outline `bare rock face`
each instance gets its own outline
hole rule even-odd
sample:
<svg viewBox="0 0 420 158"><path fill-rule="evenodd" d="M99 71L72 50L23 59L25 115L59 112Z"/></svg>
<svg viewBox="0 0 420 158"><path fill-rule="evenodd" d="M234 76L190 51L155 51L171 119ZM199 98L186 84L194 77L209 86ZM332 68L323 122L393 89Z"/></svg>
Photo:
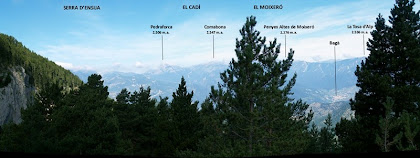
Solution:
<svg viewBox="0 0 420 158"><path fill-rule="evenodd" d="M30 76L25 73L25 69L20 66L16 66L8 69L11 73L11 82L6 86L0 89L0 126L5 124L11 122L18 124L22 121L21 114L21 108L26 109L29 103L33 101L33 94L35 91L35 86L29 83Z"/></svg>

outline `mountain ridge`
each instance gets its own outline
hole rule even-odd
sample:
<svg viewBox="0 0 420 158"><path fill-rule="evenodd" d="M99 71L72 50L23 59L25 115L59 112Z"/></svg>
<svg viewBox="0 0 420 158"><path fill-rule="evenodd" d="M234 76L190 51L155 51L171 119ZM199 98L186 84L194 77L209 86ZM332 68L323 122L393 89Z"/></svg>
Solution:
<svg viewBox="0 0 420 158"><path fill-rule="evenodd" d="M334 62L317 62L295 61L288 73L289 79L295 71L297 74L296 84L292 89L293 94L291 98L300 99L307 102L313 110L317 113L314 117L318 126L322 126L322 122L327 114L323 111L337 112L337 116L333 115L333 122L337 122L344 113L350 109L349 100L359 88L356 85L357 79L354 73L356 66L365 58L353 58L337 61L337 81L338 95L335 95L334 86ZM188 91L194 91L193 100L198 100L201 104L209 94L211 85L217 86L217 83L220 82L220 73L228 68L228 64L220 62L211 62L188 67L183 67L174 65L166 64L159 66L160 70L149 71L144 73L114 72L102 73L104 84L109 86L110 97L114 98L123 88L127 88L127 90L132 92L139 89L141 85L144 87L151 86L152 97L158 98L159 96L171 98L172 92L174 92L178 85L182 76L186 79ZM88 76L96 71L73 71L73 73L79 76L83 80L87 79ZM338 106L335 111L328 108L324 105ZM342 116L347 118L351 117L351 113L347 116ZM320 104L323 106L315 106Z"/></svg>

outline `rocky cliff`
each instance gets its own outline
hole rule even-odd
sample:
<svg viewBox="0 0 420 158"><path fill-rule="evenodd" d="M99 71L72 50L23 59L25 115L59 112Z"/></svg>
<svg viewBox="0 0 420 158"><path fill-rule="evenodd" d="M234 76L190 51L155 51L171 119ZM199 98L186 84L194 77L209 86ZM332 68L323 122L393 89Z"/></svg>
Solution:
<svg viewBox="0 0 420 158"><path fill-rule="evenodd" d="M30 83L30 76L26 73L24 68L20 66L15 66L7 69L10 71L11 82L4 87L0 88L0 126L7 123L11 122L19 124L22 121L21 116L21 110L22 108L26 109L28 103L33 101L33 94L35 90L34 85Z"/></svg>

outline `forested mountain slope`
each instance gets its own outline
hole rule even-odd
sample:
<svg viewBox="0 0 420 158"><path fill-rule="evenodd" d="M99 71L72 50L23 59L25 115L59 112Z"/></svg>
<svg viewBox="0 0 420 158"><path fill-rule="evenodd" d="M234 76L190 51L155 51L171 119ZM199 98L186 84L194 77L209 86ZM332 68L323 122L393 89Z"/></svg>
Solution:
<svg viewBox="0 0 420 158"><path fill-rule="evenodd" d="M50 84L56 84L64 88L63 91L68 91L81 85L82 81L76 76L69 71L51 61L46 58L39 55L25 47L21 42L17 41L14 37L3 34L0 33L0 126L11 121L18 124L21 120L20 115L21 108L26 108L28 103L32 101L34 94Z"/></svg>

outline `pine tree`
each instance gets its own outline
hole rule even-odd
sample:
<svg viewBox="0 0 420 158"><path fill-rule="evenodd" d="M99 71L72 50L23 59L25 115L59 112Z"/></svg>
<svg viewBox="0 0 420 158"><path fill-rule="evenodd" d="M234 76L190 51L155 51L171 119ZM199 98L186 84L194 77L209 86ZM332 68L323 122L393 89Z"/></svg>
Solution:
<svg viewBox="0 0 420 158"><path fill-rule="evenodd" d="M389 19L391 26L385 25L385 20L380 14L375 24L375 30L371 32L372 36L368 43L368 49L371 53L361 65L357 67L355 74L358 78L357 85L360 89L356 94L354 100L350 100L350 104L356 115L361 126L361 130L367 135L365 140L357 137L365 137L360 135L354 135L355 139L363 141L361 148L367 151L378 151L379 149L375 142L375 136L379 131L378 122L380 118L385 116L386 109L382 103L386 101L387 96L396 102L391 111L395 112L395 117L400 117L403 111L407 111L411 113L415 113L419 110L417 105L420 100L420 75L418 67L420 67L420 40L419 35L420 27L419 12L413 12L414 0L396 0L396 3L391 10L391 15Z"/></svg>
<svg viewBox="0 0 420 158"><path fill-rule="evenodd" d="M357 153L366 152L366 143L365 145L366 140L371 139L369 134L368 136L368 134L369 130L365 130L362 126L362 125L359 121L361 120L359 116L355 117L357 118L352 118L349 120L343 118L337 123L335 128L335 132L338 137L338 139L340 147L340 152L345 153L355 152Z"/></svg>
<svg viewBox="0 0 420 158"><path fill-rule="evenodd" d="M129 154L145 156L154 156L154 149L158 147L155 140L157 131L154 125L157 123L158 111L155 105L157 101L151 97L151 91L150 87L144 88L140 86L139 91L135 91L131 94L124 88L117 96L117 102L115 106L115 113L117 114L119 123L120 130L122 130L123 138L129 142L129 148L126 152Z"/></svg>
<svg viewBox="0 0 420 158"><path fill-rule="evenodd" d="M391 90L392 98L395 102L395 107L393 110L398 118L404 110L411 112L418 111L418 103L420 100L420 69L419 71L420 63L420 34L419 36L420 28L420 11L413 11L413 6L415 5L414 0L397 0L396 3L391 11L391 16L388 18L391 25L390 32L391 40L390 38L391 51L390 55L391 59L391 75L393 78L392 88Z"/></svg>
<svg viewBox="0 0 420 158"><path fill-rule="evenodd" d="M38 93L36 98L37 98L36 104L41 104L44 109L42 113L47 121L51 121L49 117L53 112L53 111L56 107L56 106L61 104L61 101L64 96L63 91L65 90L64 89L59 87L58 84L54 83L50 84L52 85L48 85L42 90Z"/></svg>
<svg viewBox="0 0 420 158"><path fill-rule="evenodd" d="M103 85L103 81L101 75L94 74L88 77L88 82L80 87L80 90L74 90L64 97L61 106L57 106L51 118L51 126L53 135L51 137L55 138L53 148L51 149L52 153L83 154L106 154L104 155L121 153L119 147L122 142L121 137L121 133L119 130L118 120L112 110L112 101L108 99L108 94L107 87Z"/></svg>
<svg viewBox="0 0 420 158"><path fill-rule="evenodd" d="M155 126L154 125L155 131L155 136L156 136L154 140L157 145L157 146L153 151L155 156L163 156L161 157L172 156L176 151L176 145L174 140L174 136L172 132L175 127L173 123L172 124L170 108L168 101L168 97L163 97L165 98L160 97L160 100L157 106L157 118Z"/></svg>
<svg viewBox="0 0 420 158"><path fill-rule="evenodd" d="M403 133L405 138L407 142L407 146L406 147L401 144L403 143L398 144L398 149L402 151L413 150L418 150L418 147L415 139L420 131L420 122L416 116L414 115L412 115L407 112L403 112L403 113L400 119L401 119L401 123L403 124L403 129L404 129Z"/></svg>
<svg viewBox="0 0 420 158"><path fill-rule="evenodd" d="M190 93L187 91L186 82L183 76L178 88L172 95L173 99L170 104L171 111L172 115L172 122L175 126L173 130L174 144L175 142L176 148L180 151L189 149L194 151L199 138L197 134L199 130L198 125L199 127L199 116L197 107L198 101L192 103L193 91Z"/></svg>
<svg viewBox="0 0 420 158"><path fill-rule="evenodd" d="M229 68L221 74L222 83L218 85L218 90L213 87L210 97L212 103L216 105L216 110L223 115L222 124L225 126L222 132L227 133L227 137L230 138L237 154L236 156L245 156L290 154L302 152L305 148L309 134L305 133L308 122L305 111L309 105L300 101L294 102L288 96L296 80L296 74L287 82L287 72L290 68L292 64L294 51L291 50L286 60L280 61L277 58L280 51L280 46L276 40L265 45L266 38L260 37L260 32L255 30L256 22L255 17L251 16L247 20L240 32L242 39L236 41L236 50L237 60L233 59L230 63Z"/></svg>
<svg viewBox="0 0 420 158"><path fill-rule="evenodd" d="M314 122L313 122L309 131L309 133L311 137L309 144L306 151L304 152L313 154L315 153L319 153L321 149L320 148L319 140L320 134L318 128Z"/></svg>
<svg viewBox="0 0 420 158"><path fill-rule="evenodd" d="M335 134L332 122L331 114L328 114L328 115L325 121L324 120L325 127L321 128L319 141L320 145L320 152L325 153L331 153L336 152L337 144L337 142L335 138Z"/></svg>
<svg viewBox="0 0 420 158"><path fill-rule="evenodd" d="M389 96L384 104L385 108L385 117L381 118L380 117L379 124L380 130L379 134L376 135L376 142L380 147L382 151L387 152L391 151L391 146L395 145L399 142L403 135L403 133L401 132L393 137L390 135L392 135L391 131L395 128L399 126L400 122L395 116L395 113L392 113L392 108L394 104L394 102Z"/></svg>
<svg viewBox="0 0 420 158"><path fill-rule="evenodd" d="M118 119L119 129L121 131L122 135L122 139L126 142L126 146L124 148L124 154L127 155L133 155L134 153L134 145L132 141L133 137L137 133L134 129L134 123L139 120L137 120L138 114L135 110L135 107L130 104L129 102L130 94L132 94L125 89L122 89L120 93L118 94L116 98L116 102L114 102L112 109Z"/></svg>
<svg viewBox="0 0 420 158"><path fill-rule="evenodd" d="M207 156L216 157L228 157L232 155L231 151L232 147L229 143L223 136L222 132L220 114L218 114L214 107L209 98L205 98L207 99L201 104L201 110L199 111L200 123L201 127L199 133L200 138L197 143L197 151L188 150L177 153L177 156L182 157L209 157Z"/></svg>
<svg viewBox="0 0 420 158"><path fill-rule="evenodd" d="M127 104L129 103L130 91L129 93L125 87L124 89L122 89L120 93L116 96L116 99L117 103L123 104Z"/></svg>
<svg viewBox="0 0 420 158"><path fill-rule="evenodd" d="M138 93L134 92L132 96L131 95L132 105L130 106L134 106L134 111L136 112L136 116L133 118L135 121L132 125L135 134L133 139L136 144L134 148L135 152L141 155L150 156L153 154L151 150L157 146L153 140L155 135L154 125L156 121L157 111L155 105L157 101L151 98L151 90L149 86L147 89L141 87Z"/></svg>

